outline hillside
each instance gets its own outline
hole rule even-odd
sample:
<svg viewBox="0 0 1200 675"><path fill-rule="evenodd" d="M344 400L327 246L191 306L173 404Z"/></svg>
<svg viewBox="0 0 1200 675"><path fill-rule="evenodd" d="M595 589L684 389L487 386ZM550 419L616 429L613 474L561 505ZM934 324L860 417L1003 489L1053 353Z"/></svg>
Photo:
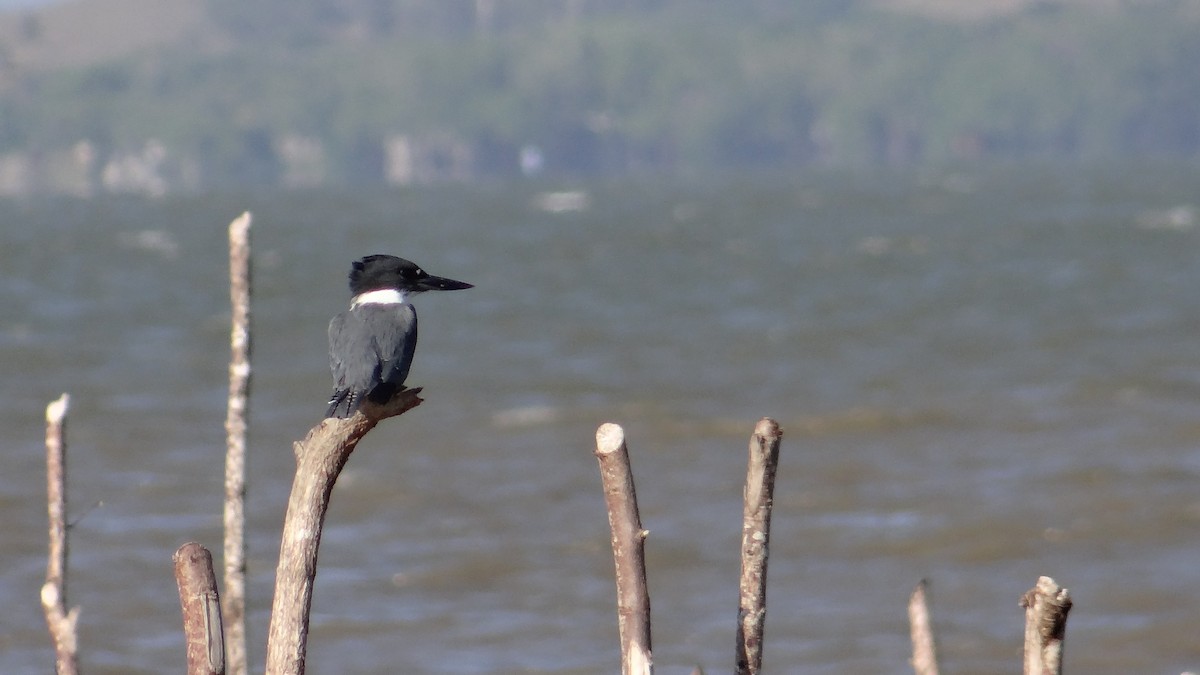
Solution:
<svg viewBox="0 0 1200 675"><path fill-rule="evenodd" d="M152 49L197 39L212 28L205 25L205 12L202 4L185 0L76 0L72 2L56 3L40 9L0 13L0 42L3 46L7 69L25 72L98 65Z"/></svg>
<svg viewBox="0 0 1200 675"><path fill-rule="evenodd" d="M397 183L537 171L581 174L807 165L904 164L999 158L1086 161L1133 157L1193 158L1200 153L1200 0L1039 2L1011 0L964 4L940 0L752 0L734 7L715 0L510 0L445 0L309 0L297 1L80 0L0 17L0 192L203 189L252 184Z"/></svg>

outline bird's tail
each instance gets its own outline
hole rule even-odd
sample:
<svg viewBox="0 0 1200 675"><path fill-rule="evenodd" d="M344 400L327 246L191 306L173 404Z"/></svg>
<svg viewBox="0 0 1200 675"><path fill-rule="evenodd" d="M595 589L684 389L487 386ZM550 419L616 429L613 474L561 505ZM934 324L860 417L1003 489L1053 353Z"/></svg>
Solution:
<svg viewBox="0 0 1200 675"><path fill-rule="evenodd" d="M362 395L348 388L335 390L329 401L329 406L325 416L327 418L347 418L353 415L357 410L361 401Z"/></svg>

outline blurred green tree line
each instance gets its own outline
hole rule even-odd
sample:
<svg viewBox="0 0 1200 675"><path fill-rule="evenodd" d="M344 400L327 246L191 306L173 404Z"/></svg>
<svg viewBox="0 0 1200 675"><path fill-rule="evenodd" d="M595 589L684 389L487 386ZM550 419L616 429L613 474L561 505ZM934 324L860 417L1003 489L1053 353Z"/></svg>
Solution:
<svg viewBox="0 0 1200 675"><path fill-rule="evenodd" d="M151 137L175 154L190 157L205 184L272 184L286 171L282 140L293 136L318 143L323 180L335 182L379 181L387 175L388 138L450 138L464 149L473 175L516 173L521 148L536 148L545 171L587 174L650 170L683 171L808 165L908 164L996 158L1101 161L1127 157L1196 158L1200 153L1200 6L1195 0L1148 0L1128 4L1040 3L971 22L888 10L865 0L743 0L279 0L208 0L202 36L98 63L54 69L9 69L0 80L0 153L36 152L85 139L101 154L143 146Z"/></svg>

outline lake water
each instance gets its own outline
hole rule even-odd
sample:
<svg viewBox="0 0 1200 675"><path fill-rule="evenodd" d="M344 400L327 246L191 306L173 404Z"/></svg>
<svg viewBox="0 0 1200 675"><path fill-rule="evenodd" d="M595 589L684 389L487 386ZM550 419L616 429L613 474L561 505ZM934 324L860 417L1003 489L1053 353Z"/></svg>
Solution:
<svg viewBox="0 0 1200 675"><path fill-rule="evenodd" d="M69 494L72 519L68 601L80 605L80 654L85 673L180 673L185 660L171 555L184 541L199 540L219 554L228 348L227 223L243 210L254 211L254 349L249 470L249 627L252 665L261 671L279 531L293 468L291 444L319 421L329 389L324 326L346 303L345 273L352 258L383 251L414 259L432 273L476 283L475 290L417 297L422 336L410 382L425 387L425 405L374 430L356 450L335 491L321 551L309 645L309 673L612 673L618 663L612 559L593 446L596 426L611 420L625 426L645 525L656 666L659 673L726 672L733 662L742 487L748 438L758 418L772 415L785 429L771 547L765 664L772 673L910 673L905 599L919 579L928 578L944 670L961 675L1019 671L1023 615L1017 600L1042 575L1051 575L1073 593L1065 658L1074 673L1176 673L1200 667L1200 172L1196 166L1068 168L1021 166L919 172L823 173L698 179L450 186L381 191L0 202L0 380L5 457L0 483L4 538L0 553L0 673L48 673L54 659L37 600L46 558L43 419L45 403L69 391Z"/></svg>

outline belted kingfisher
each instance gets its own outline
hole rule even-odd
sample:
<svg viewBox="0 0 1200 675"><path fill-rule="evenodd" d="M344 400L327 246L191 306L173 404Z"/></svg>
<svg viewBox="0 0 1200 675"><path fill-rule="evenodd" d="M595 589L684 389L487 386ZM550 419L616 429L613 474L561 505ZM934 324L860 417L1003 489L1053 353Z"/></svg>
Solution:
<svg viewBox="0 0 1200 675"><path fill-rule="evenodd" d="M349 275L349 287L353 296L349 310L336 315L329 324L330 367L335 382L326 417L348 418L357 411L364 397L375 404L385 404L402 386L409 372L417 341L417 315L407 298L417 293L433 290L443 291L473 288L472 284L430 275L413 262L390 255L371 255L354 262Z"/></svg>

